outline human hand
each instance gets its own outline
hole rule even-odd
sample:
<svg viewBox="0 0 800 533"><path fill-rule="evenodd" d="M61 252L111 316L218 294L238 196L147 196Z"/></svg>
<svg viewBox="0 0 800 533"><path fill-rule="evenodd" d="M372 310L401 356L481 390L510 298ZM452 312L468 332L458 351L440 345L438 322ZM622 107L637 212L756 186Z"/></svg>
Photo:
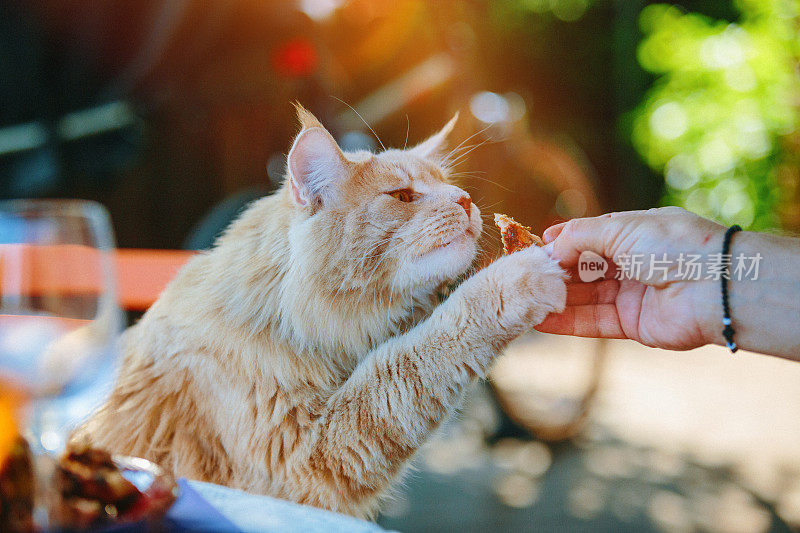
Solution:
<svg viewBox="0 0 800 533"><path fill-rule="evenodd" d="M567 307L563 313L549 315L536 329L542 332L589 337L632 339L648 346L680 350L690 349L715 341L719 334L722 313L718 280L700 279L684 279L679 275L677 257L681 254L700 254L704 257L720 252L726 228L680 208L666 207L658 209L607 214L599 217L576 219L550 227L544 233L545 249L567 269L573 272L573 278L567 285ZM640 255L646 259L666 257L670 259L667 272L652 273L646 260L639 273L627 272L633 279L604 279L589 283L581 282L575 274L580 254L587 250L597 253L611 263L616 257Z"/></svg>

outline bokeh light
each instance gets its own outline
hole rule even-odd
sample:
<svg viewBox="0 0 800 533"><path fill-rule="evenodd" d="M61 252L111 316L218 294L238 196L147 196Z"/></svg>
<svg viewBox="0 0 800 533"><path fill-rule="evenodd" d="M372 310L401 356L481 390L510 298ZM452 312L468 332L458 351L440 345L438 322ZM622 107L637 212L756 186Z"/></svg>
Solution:
<svg viewBox="0 0 800 533"><path fill-rule="evenodd" d="M310 17L315 20L323 20L329 17L343 4L345 0L300 0L300 9Z"/></svg>
<svg viewBox="0 0 800 533"><path fill-rule="evenodd" d="M495 93L486 91L474 95L470 101L470 110L474 116L483 122L488 123L496 123L505 122L510 119L510 107L507 101L502 95Z"/></svg>
<svg viewBox="0 0 800 533"><path fill-rule="evenodd" d="M797 103L800 81L796 67L800 53L796 29L800 18L797 2L780 0L747 0L733 3L742 15L737 23L716 20L668 5L651 5L640 14L640 26L646 37L639 47L639 61L644 68L657 75L658 79L634 115L632 134L634 145L649 166L665 175L666 187L665 203L681 205L727 224L737 223L757 229L779 226L776 208L778 196L775 174L776 165L784 156L781 139L795 130L800 119Z"/></svg>

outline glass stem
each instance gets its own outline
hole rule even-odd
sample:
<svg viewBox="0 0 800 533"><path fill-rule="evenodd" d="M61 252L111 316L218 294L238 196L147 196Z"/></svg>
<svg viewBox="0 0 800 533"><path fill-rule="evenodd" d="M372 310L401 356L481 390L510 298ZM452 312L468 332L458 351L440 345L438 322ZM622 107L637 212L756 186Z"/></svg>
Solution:
<svg viewBox="0 0 800 533"><path fill-rule="evenodd" d="M58 495L55 483L55 471L57 463L57 454L61 451L61 447L55 445L54 430L54 414L47 400L39 400L33 402L29 419L27 440L30 444L32 454L36 493L34 501L33 518L36 530L42 532L58 530L57 515L54 511L57 507L58 501Z"/></svg>
<svg viewBox="0 0 800 533"><path fill-rule="evenodd" d="M54 484L54 479L56 463L55 457L48 454L40 454L34 456L33 460L36 486L36 494L33 515L33 520L38 532L53 531L58 529L53 510L57 507L57 493Z"/></svg>

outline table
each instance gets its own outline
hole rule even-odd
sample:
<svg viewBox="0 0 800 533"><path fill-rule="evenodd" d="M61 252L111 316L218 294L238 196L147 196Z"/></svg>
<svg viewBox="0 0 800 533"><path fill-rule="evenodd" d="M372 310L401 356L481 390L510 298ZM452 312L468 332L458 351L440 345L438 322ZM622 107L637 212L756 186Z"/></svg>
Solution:
<svg viewBox="0 0 800 533"><path fill-rule="evenodd" d="M39 296L51 293L69 293L77 295L95 296L103 291L103 267L105 259L98 250L80 245L58 245L0 244L0 274L2 274L6 256L20 261L24 255L28 268L12 288L20 294L28 296ZM130 311L146 311L179 270L198 252L180 250L117 249L111 257L116 274L120 307ZM63 268L52 268L52 265L67 265ZM0 282L0 294L5 290Z"/></svg>
<svg viewBox="0 0 800 533"><path fill-rule="evenodd" d="M375 524L345 515L266 496L257 495L208 483L182 479L178 481L182 491L182 495L167 515L169 530L201 532L282 533L334 533L338 532L359 533L377 533L385 531Z"/></svg>

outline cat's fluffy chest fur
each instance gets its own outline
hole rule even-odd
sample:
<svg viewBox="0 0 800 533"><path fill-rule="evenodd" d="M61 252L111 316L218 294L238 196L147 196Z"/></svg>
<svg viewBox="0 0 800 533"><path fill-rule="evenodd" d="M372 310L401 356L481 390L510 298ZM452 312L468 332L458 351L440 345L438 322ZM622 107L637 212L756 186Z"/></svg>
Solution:
<svg viewBox="0 0 800 533"><path fill-rule="evenodd" d="M275 195L258 201L234 223L211 252L191 260L139 323L121 337L122 372L110 399L76 435L106 449L153 459L182 476L214 482L361 516L370 516L409 458L457 403L465 387L475 379L509 340L565 304L563 272L539 249L504 257L468 280L443 304L433 309L434 289L463 272L473 258L481 215L462 190L448 184L432 161L449 127L412 150L378 155L342 154L318 122L301 109L303 127L289 155L289 180Z"/></svg>

